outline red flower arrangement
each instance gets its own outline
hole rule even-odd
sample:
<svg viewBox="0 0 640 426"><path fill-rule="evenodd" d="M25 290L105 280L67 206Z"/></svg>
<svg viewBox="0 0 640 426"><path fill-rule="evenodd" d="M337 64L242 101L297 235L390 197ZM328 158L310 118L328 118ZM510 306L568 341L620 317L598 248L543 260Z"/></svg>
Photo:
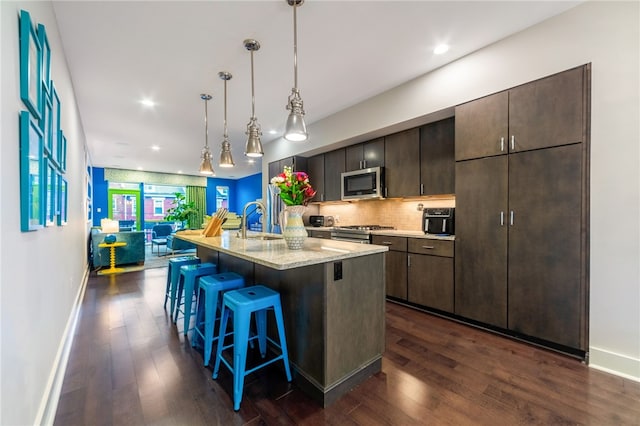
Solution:
<svg viewBox="0 0 640 426"><path fill-rule="evenodd" d="M289 206L302 205L306 206L311 199L315 196L316 192L309 182L309 176L304 172L293 172L291 167L285 166L283 172L272 178L270 183L276 185L280 190L280 196L284 203Z"/></svg>

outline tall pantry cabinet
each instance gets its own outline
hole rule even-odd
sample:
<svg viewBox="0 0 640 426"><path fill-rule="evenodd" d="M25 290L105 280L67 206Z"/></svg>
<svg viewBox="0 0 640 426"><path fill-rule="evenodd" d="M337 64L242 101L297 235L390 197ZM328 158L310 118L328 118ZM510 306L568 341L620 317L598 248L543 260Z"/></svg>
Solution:
<svg viewBox="0 0 640 426"><path fill-rule="evenodd" d="M458 106L455 111L456 179L455 314L549 343L559 349L584 355L587 351L588 285L588 178L590 94L590 65L585 65Z"/></svg>

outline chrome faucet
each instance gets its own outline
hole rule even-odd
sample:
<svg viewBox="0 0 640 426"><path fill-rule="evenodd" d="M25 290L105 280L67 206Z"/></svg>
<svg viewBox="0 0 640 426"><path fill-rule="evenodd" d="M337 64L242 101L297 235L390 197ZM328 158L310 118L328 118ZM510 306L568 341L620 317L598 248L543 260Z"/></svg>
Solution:
<svg viewBox="0 0 640 426"><path fill-rule="evenodd" d="M266 208L263 203L257 201L253 201L248 203L244 206L241 220L240 233L239 237L243 239L247 239L247 220L246 216L247 214L247 210L251 205L255 205L262 209L263 215L267 214Z"/></svg>

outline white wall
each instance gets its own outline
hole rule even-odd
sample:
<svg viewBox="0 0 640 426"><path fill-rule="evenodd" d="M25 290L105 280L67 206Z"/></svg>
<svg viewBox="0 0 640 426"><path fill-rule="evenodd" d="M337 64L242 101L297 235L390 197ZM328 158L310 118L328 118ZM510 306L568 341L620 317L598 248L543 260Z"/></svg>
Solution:
<svg viewBox="0 0 640 426"><path fill-rule="evenodd" d="M394 129L394 124L415 120L445 108L586 63L592 62L591 162L590 341L590 365L640 380L640 154L639 21L640 7L638 2L586 2L567 12L467 56L455 62L314 124L309 127L311 138L308 144L293 144L280 140L267 144L263 166L263 188L268 180L268 162L290 155L300 154L385 128Z"/></svg>
<svg viewBox="0 0 640 426"><path fill-rule="evenodd" d="M0 12L1 51L0 182L0 306L1 341L0 354L0 425L26 425L41 421L67 326L74 310L74 304L85 280L87 223L84 206L86 197L85 168L85 139L51 3L30 1L12 2L2 0ZM67 138L67 173L69 196L68 225L61 227L56 226L27 233L20 232L19 154L18 113L24 109L19 93L19 60L18 17L21 7L30 12L32 20L45 25L52 52L52 75L61 100L62 127Z"/></svg>

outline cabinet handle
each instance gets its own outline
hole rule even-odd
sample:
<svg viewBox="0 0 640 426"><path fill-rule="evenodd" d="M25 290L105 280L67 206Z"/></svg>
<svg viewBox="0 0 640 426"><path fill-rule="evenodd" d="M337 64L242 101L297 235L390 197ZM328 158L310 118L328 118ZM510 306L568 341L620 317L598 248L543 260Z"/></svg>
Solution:
<svg viewBox="0 0 640 426"><path fill-rule="evenodd" d="M411 265L411 257L409 254L407 257L407 266L410 267Z"/></svg>
<svg viewBox="0 0 640 426"><path fill-rule="evenodd" d="M514 224L514 211L512 211L514 210L510 211L510 226L513 226Z"/></svg>
<svg viewBox="0 0 640 426"><path fill-rule="evenodd" d="M389 188L385 187L385 192L384 190L385 194L385 198L388 197L388 189Z"/></svg>
<svg viewBox="0 0 640 426"><path fill-rule="evenodd" d="M424 184L421 183L420 186L420 195L423 195L424 193Z"/></svg>
<svg viewBox="0 0 640 426"><path fill-rule="evenodd" d="M504 150L504 137L501 137L500 140L500 151L503 152Z"/></svg>
<svg viewBox="0 0 640 426"><path fill-rule="evenodd" d="M512 151L515 150L515 140L514 140L515 138L513 134L511 137L511 149Z"/></svg>
<svg viewBox="0 0 640 426"><path fill-rule="evenodd" d="M359 160L359 168L362 169L363 167L362 160Z"/></svg>
<svg viewBox="0 0 640 426"><path fill-rule="evenodd" d="M367 168L366 161L367 160L362 160L362 166L363 170L365 168Z"/></svg>
<svg viewBox="0 0 640 426"><path fill-rule="evenodd" d="M427 246L423 245L422 248L427 249L433 249L436 247L432 246Z"/></svg>
<svg viewBox="0 0 640 426"><path fill-rule="evenodd" d="M393 245L393 243L388 241L382 241L381 243L384 245Z"/></svg>
<svg viewBox="0 0 640 426"><path fill-rule="evenodd" d="M323 192L320 196L320 200L323 201L324 201L324 194Z"/></svg>
<svg viewBox="0 0 640 426"><path fill-rule="evenodd" d="M500 226L504 226L504 211L501 211L500 214Z"/></svg>

